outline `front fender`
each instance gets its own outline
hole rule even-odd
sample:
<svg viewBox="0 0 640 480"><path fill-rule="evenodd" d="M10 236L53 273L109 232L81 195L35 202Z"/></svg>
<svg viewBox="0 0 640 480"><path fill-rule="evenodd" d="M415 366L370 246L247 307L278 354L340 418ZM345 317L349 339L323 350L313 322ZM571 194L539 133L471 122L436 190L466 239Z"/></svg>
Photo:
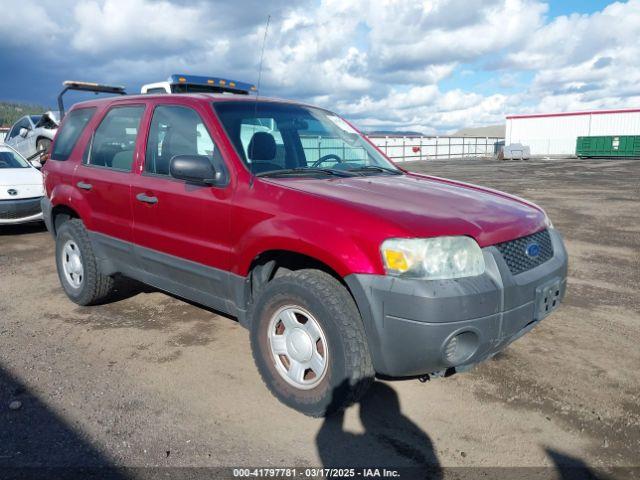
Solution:
<svg viewBox="0 0 640 480"><path fill-rule="evenodd" d="M297 218L293 221L289 222L277 217L272 217L255 225L242 235L236 251L237 263L233 272L244 277L248 274L253 260L261 254L271 250L288 251L305 255L325 264L343 278L352 273L377 273L376 260L362 243L357 241L341 228L318 221Z"/></svg>

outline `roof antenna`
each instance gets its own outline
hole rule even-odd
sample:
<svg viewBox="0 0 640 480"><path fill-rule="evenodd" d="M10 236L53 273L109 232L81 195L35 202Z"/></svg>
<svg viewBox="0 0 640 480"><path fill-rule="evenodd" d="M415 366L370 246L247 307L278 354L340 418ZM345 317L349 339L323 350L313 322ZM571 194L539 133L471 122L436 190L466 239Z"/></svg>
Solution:
<svg viewBox="0 0 640 480"><path fill-rule="evenodd" d="M271 15L268 15L265 28L261 53L259 69L256 94L256 99L258 98L260 90L262 72L264 55L265 47ZM257 107L257 101L256 103L256 109Z"/></svg>
<svg viewBox="0 0 640 480"><path fill-rule="evenodd" d="M267 38L271 15L269 14L267 17L264 34L262 47L261 52L259 68L257 84L256 89L255 108L254 115L254 121L257 121L258 101L259 96L260 92L263 63L265 47ZM254 175L252 176L250 182L250 187L254 186L253 185ZM250 158L252 152L248 152ZM250 171L253 173L250 165ZM253 142L250 142L252 146L253 146ZM254 129L254 135L255 133L255 128Z"/></svg>

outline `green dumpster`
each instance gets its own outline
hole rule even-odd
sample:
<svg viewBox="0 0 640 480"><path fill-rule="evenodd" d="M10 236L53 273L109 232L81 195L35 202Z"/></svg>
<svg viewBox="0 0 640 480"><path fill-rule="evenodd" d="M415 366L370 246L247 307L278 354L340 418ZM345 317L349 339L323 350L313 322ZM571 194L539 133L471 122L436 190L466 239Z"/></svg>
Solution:
<svg viewBox="0 0 640 480"><path fill-rule="evenodd" d="M577 138L576 153L577 157L640 157L640 135L622 135L620 136L581 136Z"/></svg>

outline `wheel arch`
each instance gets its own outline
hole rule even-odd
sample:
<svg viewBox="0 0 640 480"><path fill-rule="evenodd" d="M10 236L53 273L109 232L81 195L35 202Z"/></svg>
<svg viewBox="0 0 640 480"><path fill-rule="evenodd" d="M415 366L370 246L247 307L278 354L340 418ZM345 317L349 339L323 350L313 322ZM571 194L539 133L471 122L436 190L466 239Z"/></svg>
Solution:
<svg viewBox="0 0 640 480"><path fill-rule="evenodd" d="M313 256L293 250L285 249L270 249L262 252L255 256L250 264L248 273L246 277L244 292L244 303L249 307L260 292L267 284L271 280L292 271L307 269L313 269L325 272L332 277L343 286L351 297L358 308L358 304L354 295L346 281L337 270L327 263Z"/></svg>
<svg viewBox="0 0 640 480"><path fill-rule="evenodd" d="M261 275L267 281L289 271L305 269L317 269L329 274L340 282L346 285L342 277L337 270L327 263L313 256L293 250L285 249L272 249L260 253L254 257L249 266L249 275L254 275L257 269L261 269Z"/></svg>
<svg viewBox="0 0 640 480"><path fill-rule="evenodd" d="M53 207L51 211L51 226L53 230L54 237L62 224L71 219L76 218L81 219L80 215L72 208L64 204L60 204Z"/></svg>

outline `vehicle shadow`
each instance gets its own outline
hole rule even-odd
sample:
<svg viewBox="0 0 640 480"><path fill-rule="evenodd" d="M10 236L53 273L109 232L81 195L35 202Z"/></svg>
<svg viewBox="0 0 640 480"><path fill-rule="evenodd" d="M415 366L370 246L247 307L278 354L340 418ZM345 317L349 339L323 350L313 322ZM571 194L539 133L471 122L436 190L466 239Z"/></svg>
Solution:
<svg viewBox="0 0 640 480"><path fill-rule="evenodd" d="M112 464L104 455L65 420L53 411L21 382L0 365L0 470L2 479L26 478L35 479L82 478L120 479L128 478Z"/></svg>
<svg viewBox="0 0 640 480"><path fill-rule="evenodd" d="M32 234L37 233L46 232L47 230L45 224L41 221L28 223L12 225L0 225L0 236L15 236Z"/></svg>
<svg viewBox="0 0 640 480"><path fill-rule="evenodd" d="M364 467L369 468L380 468L417 467L420 473L434 479L442 478L442 471L432 442L428 435L406 416L401 412L399 398L395 390L386 383L376 381L359 403L359 413L364 433L353 433L344 430L344 411L326 418L316 437L317 447L324 468Z"/></svg>
<svg viewBox="0 0 640 480"><path fill-rule="evenodd" d="M115 280L114 290L111 295L104 299L99 305L107 305L117 303L137 296L143 294L149 294L158 292L176 300L180 301L208 312L234 321L238 321L238 319L226 313L188 299L181 297L170 292L163 291L152 286L124 276L116 275Z"/></svg>
<svg viewBox="0 0 640 480"><path fill-rule="evenodd" d="M562 480L606 480L608 477L593 470L583 461L580 459L563 454L555 450L547 448L546 452L553 462L559 478Z"/></svg>

